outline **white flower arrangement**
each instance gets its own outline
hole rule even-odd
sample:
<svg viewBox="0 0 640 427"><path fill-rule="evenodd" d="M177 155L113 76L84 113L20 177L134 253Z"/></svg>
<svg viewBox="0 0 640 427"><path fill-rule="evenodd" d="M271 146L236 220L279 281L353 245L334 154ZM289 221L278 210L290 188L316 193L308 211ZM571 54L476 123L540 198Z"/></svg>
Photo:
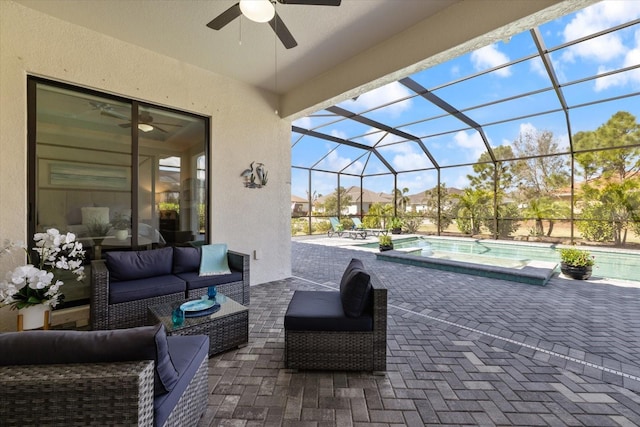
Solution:
<svg viewBox="0 0 640 427"><path fill-rule="evenodd" d="M33 238L35 245L33 249L37 254L38 266L31 263L31 257L26 246L21 242L5 241L0 255L10 252L16 248L22 248L27 254L27 264L18 267L7 273L4 281L0 281L0 304L11 305L12 309L19 309L40 304L44 304L54 307L65 298L60 289L64 283L57 277L61 271L66 270L71 271L80 282L84 277L84 271L83 262L85 254L81 243L76 241L76 236L72 233L61 234L57 229L52 228L43 233L36 233Z"/></svg>

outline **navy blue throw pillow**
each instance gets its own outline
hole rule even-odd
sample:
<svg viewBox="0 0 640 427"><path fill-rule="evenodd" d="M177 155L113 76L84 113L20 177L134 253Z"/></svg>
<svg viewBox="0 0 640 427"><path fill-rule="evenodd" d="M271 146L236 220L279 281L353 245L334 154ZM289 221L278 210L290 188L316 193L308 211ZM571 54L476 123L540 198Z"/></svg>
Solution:
<svg viewBox="0 0 640 427"><path fill-rule="evenodd" d="M200 248L192 247L174 247L173 262L173 274L177 274L189 272L199 271L201 255Z"/></svg>
<svg viewBox="0 0 640 427"><path fill-rule="evenodd" d="M173 247L166 247L166 248L142 251L115 251L106 253L106 265L109 271L111 280L122 281L134 280L171 274L173 261Z"/></svg>
<svg viewBox="0 0 640 427"><path fill-rule="evenodd" d="M349 317L360 317L364 311L371 291L370 276L364 269L362 261L353 258L343 274L340 285L341 302L345 315Z"/></svg>

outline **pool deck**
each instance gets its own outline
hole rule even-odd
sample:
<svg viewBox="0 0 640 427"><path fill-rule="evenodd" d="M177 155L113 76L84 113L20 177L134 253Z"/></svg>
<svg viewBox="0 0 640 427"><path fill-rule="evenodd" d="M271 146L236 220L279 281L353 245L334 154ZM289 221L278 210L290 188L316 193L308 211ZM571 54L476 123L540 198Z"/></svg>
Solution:
<svg viewBox="0 0 640 427"><path fill-rule="evenodd" d="M250 334L248 346L214 356L209 361L210 402L199 426L368 426L479 425L640 426L640 283L608 280L595 277L586 281L569 280L555 274L544 287L376 260L375 251L350 248L345 239L332 238L330 244L322 244L322 238L294 238L292 242L292 277L251 287ZM294 290L337 290L345 267L353 257L362 259L388 289L387 371L382 373L309 372L284 369L284 342L283 317Z"/></svg>

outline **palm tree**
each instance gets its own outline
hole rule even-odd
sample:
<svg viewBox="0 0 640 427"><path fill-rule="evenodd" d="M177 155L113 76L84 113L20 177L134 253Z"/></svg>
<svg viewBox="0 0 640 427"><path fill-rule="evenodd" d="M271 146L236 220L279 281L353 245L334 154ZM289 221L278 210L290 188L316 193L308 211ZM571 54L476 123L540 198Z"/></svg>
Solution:
<svg viewBox="0 0 640 427"><path fill-rule="evenodd" d="M406 213L406 209L410 202L410 198L405 194L409 192L409 188L405 187L401 190L396 188L393 192L395 194L396 204L396 209L401 211L402 213Z"/></svg>

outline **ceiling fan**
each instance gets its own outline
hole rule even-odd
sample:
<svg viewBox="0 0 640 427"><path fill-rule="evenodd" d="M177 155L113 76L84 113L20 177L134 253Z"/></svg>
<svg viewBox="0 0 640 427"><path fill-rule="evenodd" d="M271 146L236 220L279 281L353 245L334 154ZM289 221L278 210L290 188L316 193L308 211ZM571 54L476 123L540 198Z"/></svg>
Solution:
<svg viewBox="0 0 640 427"><path fill-rule="evenodd" d="M165 133L169 132L157 125L169 126L182 127L182 125L170 123L155 122L152 116L147 111L141 111L138 118L138 129L144 132L149 132L155 130ZM117 126L124 128L128 128L132 126L132 124L129 116L124 115L109 109L101 109L101 114L106 116L128 121L128 123L122 123Z"/></svg>
<svg viewBox="0 0 640 427"><path fill-rule="evenodd" d="M288 49L297 46L297 42L275 10L275 6L276 0L241 0L219 15L207 24L208 27L215 30L219 30L241 15L243 15L253 21L261 23L268 22L284 46ZM277 3L295 5L334 6L340 6L342 0L277 0Z"/></svg>

